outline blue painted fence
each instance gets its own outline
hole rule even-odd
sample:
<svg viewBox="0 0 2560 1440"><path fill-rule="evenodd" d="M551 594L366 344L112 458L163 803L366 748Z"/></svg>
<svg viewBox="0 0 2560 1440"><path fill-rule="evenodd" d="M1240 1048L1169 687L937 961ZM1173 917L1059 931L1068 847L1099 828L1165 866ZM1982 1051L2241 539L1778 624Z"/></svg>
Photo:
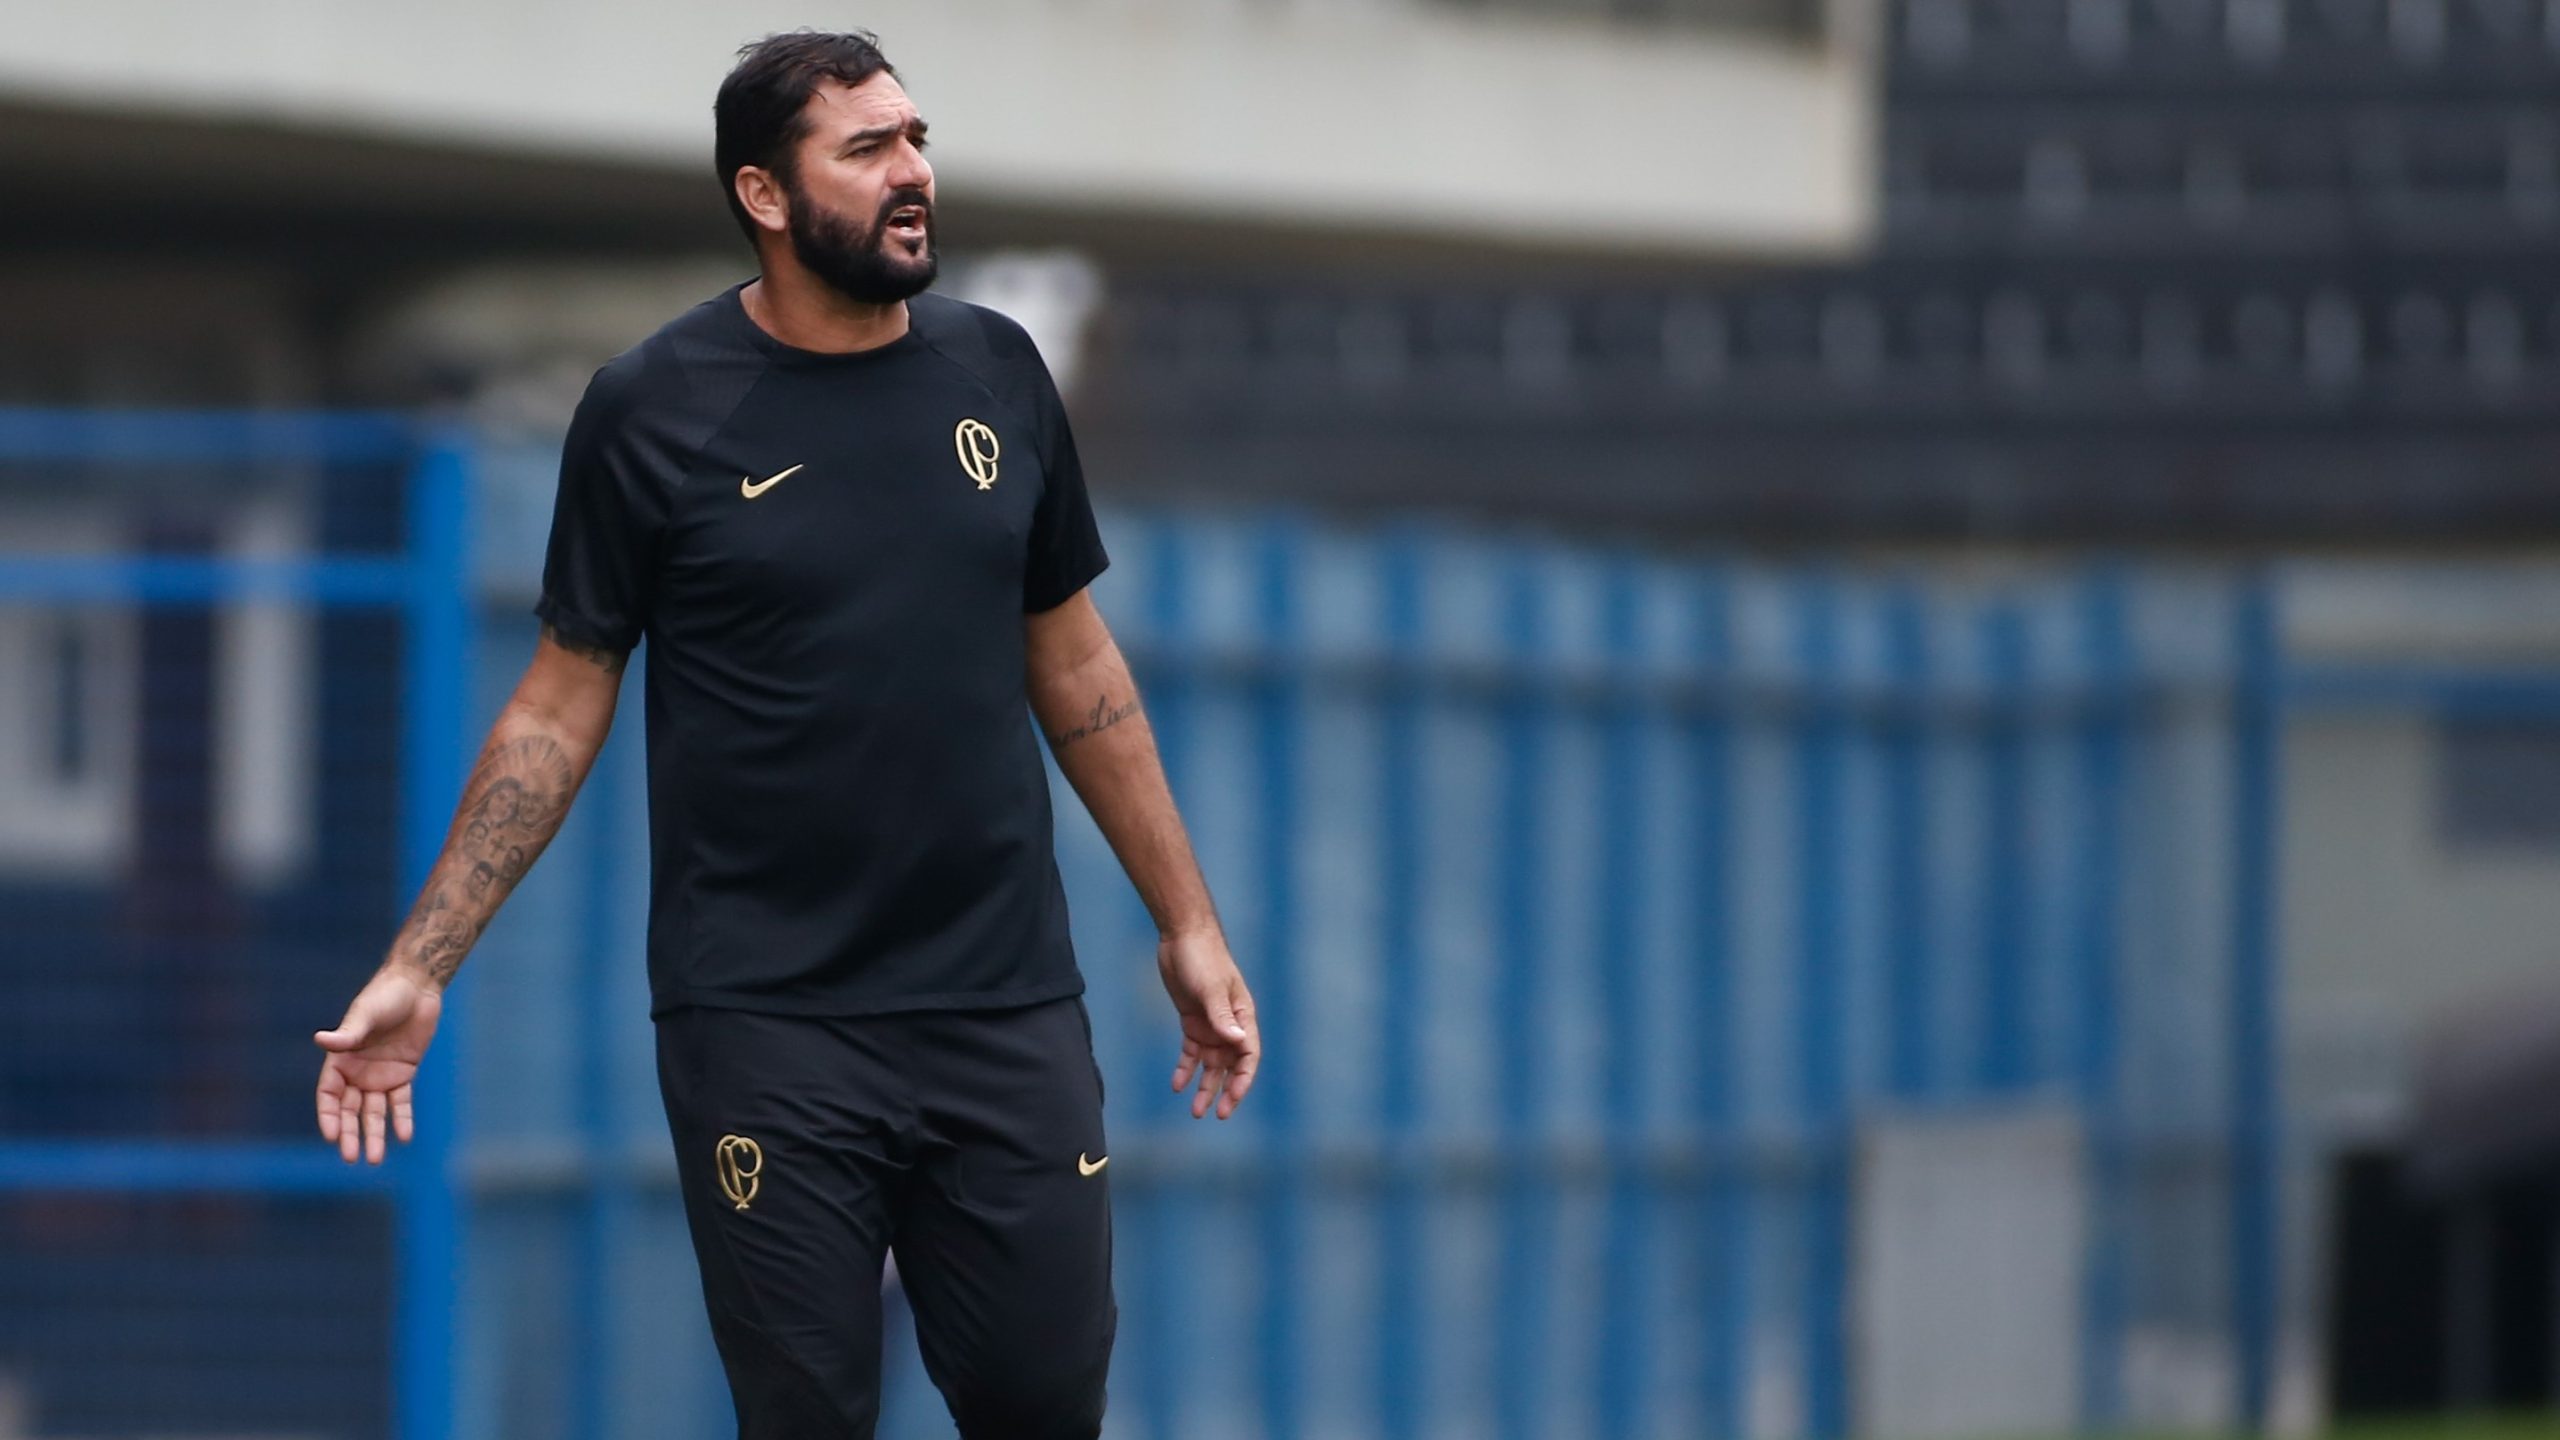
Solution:
<svg viewBox="0 0 2560 1440"><path fill-rule="evenodd" d="M1115 564L1095 592L1139 669L1170 772L1262 1010L1271 1063L1238 1121L1196 1124L1166 1086L1175 1046L1145 917L1079 807L1062 791L1060 844L1109 1092L1123 1320L1110 1427L1115 1436L1843 1435L1854 1429L1851 1137L1866 1116L2032 1100L2069 1103L2087 1126L2093 1221L2080 1346L2085 1419L2121 1419L2125 1356L2147 1337L2227 1354L2242 1405L2263 1412L2275 1320L2274 801L2283 680L2271 590L2244 573L2064 567L2002 576L1669 558L1421 526L1352 533L1285 516L1108 515ZM0 1134L0 1202L207 1191L388 1207L380 1264L397 1300L382 1369L399 1435L655 1437L720 1433L725 1422L658 1112L640 958L647 862L636 702L562 834L472 962L421 1101L426 1139L381 1175L347 1170L292 1133L162 1139ZM402 732L396 768L332 777L398 806L403 887L385 890L375 949L442 831L468 749L527 655L549 456L437 439L391 421L0 415L0 462L379 463L407 496L395 546L285 561L156 556L0 557L0 604L216 607L249 595L397 619ZM893 1363L887 1434L948 1433L909 1355ZM70 1299L40 1291L0 1325L0 1375L15 1331ZM257 1041L292 1048L335 1015L340 995ZM180 1360L136 1384L185 1383Z"/></svg>

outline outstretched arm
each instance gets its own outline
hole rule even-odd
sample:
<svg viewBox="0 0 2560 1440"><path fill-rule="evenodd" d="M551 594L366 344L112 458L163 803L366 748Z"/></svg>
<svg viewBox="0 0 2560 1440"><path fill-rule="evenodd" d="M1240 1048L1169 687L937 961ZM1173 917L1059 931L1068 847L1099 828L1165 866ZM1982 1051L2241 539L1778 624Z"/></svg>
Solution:
<svg viewBox="0 0 2560 1440"><path fill-rule="evenodd" d="M442 993L497 910L557 831L611 726L625 655L571 646L546 626L531 664L489 731L437 862L375 976L360 992L337 1027L314 1036L327 1055L316 1095L319 1129L347 1160L382 1160L387 1133L407 1142L415 1130L412 1083L440 1015Z"/></svg>
<svg viewBox="0 0 2560 1440"><path fill-rule="evenodd" d="M1094 817L1159 927L1159 972L1178 1013L1184 1037L1171 1085L1177 1093L1199 1081L1191 1107L1196 1118L1206 1114L1214 1098L1219 1118L1228 1118L1249 1091L1260 1061L1261 1041L1250 994L1233 959L1166 781L1153 737L1126 662L1088 595L1080 592L1052 610L1028 615L1028 697L1062 771Z"/></svg>

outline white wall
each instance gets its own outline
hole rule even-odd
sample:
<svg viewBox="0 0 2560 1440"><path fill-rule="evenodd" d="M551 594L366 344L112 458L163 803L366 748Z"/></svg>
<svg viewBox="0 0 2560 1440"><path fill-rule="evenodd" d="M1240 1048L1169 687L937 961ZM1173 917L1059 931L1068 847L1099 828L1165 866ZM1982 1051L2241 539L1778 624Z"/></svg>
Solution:
<svg viewBox="0 0 2560 1440"><path fill-rule="evenodd" d="M2298 719L2287 730L2284 941L2295 1100L2323 1131L2380 1138L2406 1123L2416 1050L2431 1025L2455 1010L2560 972L2560 853L2513 850L2469 852L2447 846L2438 828L2438 733L2424 714L2368 712Z"/></svg>
<svg viewBox="0 0 2560 1440"><path fill-rule="evenodd" d="M2290 1101L2312 1130L2330 1137L2388 1138L2406 1121L2415 1045L2448 1012L2560 971L2560 849L2455 846L2442 828L2441 732L2431 709L2397 705L2297 710L2284 744L2281 938L2287 1002ZM2295 566L2285 594L2289 651L2297 663L2389 668L2551 672L2560 668L2560 555L2442 563L2338 562Z"/></svg>
<svg viewBox="0 0 2560 1440"><path fill-rule="evenodd" d="M1872 222L1874 95L1867 47L1852 37L1818 47L1693 27L1477 14L1412 0L876 0L859 6L642 0L440 0L432 6L329 0L0 0L0 98L236 119L707 169L710 99L737 46L775 28L859 24L878 31L934 127L944 183L992 200L1110 211L1521 241L1566 247L1794 257L1852 249ZM1839 35L1861 35L1872 0L1842 0Z"/></svg>

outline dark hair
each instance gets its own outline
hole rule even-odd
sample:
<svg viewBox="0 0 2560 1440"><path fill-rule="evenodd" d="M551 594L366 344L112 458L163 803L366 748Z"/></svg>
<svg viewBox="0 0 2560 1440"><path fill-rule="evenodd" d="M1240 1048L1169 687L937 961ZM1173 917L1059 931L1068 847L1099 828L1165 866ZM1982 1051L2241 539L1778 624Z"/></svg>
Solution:
<svg viewBox="0 0 2560 1440"><path fill-rule="evenodd" d="M821 83L830 81L856 87L879 73L896 74L872 33L861 31L837 33L802 30L771 35L740 49L738 61L719 88L715 102L715 168L730 211L752 245L760 232L735 194L735 176L742 167L756 166L773 172L787 183L793 180L794 151L807 132L805 108Z"/></svg>

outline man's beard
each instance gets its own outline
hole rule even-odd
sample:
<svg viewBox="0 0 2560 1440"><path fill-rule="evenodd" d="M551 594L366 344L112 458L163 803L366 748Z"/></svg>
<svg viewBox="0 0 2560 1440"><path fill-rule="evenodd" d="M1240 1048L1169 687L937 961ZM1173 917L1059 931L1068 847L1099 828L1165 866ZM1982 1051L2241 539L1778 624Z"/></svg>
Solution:
<svg viewBox="0 0 2560 1440"><path fill-rule="evenodd" d="M858 228L847 216L822 208L804 195L791 196L788 233L797 259L805 268L849 299L862 304L883 305L904 301L931 286L939 270L931 203L921 190L905 189L886 196L870 227ZM908 256L902 244L892 251L886 229L890 214L910 204L922 210L924 239L920 254Z"/></svg>

